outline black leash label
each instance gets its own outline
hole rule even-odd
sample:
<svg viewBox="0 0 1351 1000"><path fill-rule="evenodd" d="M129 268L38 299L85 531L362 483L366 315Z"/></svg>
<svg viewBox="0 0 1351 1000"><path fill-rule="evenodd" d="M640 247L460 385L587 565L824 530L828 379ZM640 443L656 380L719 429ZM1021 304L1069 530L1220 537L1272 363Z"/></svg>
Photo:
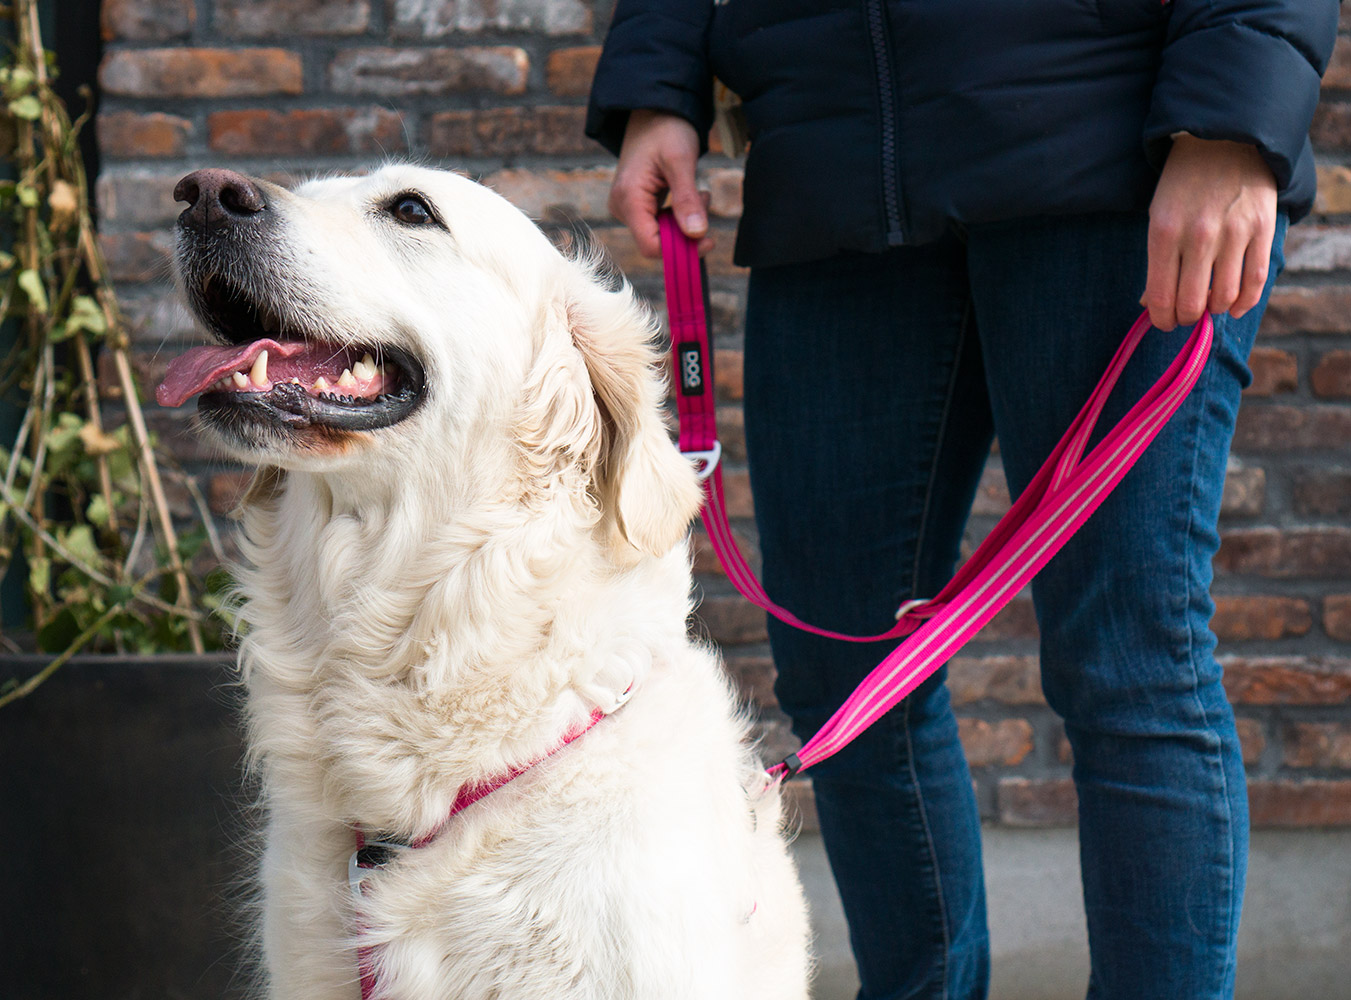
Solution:
<svg viewBox="0 0 1351 1000"><path fill-rule="evenodd" d="M704 368L704 360L702 346L699 341L688 341L678 344L677 353L681 391L682 395L699 395L703 393L705 385Z"/></svg>

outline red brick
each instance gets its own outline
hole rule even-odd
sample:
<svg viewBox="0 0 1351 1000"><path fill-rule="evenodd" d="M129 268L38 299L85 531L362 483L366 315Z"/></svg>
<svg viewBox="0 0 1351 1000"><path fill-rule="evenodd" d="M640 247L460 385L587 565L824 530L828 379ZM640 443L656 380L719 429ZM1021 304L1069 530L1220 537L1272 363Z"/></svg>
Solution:
<svg viewBox="0 0 1351 1000"><path fill-rule="evenodd" d="M107 159L119 159L181 157L193 132L192 122L185 118L157 112L147 113L122 111L101 113L97 118L96 127L100 150Z"/></svg>
<svg viewBox="0 0 1351 1000"><path fill-rule="evenodd" d="M1285 765L1289 767L1351 770L1351 723L1322 722L1318 723L1294 722L1285 727L1282 736Z"/></svg>
<svg viewBox="0 0 1351 1000"><path fill-rule="evenodd" d="M1286 273L1293 275L1303 273L1326 273L1345 269L1351 262L1351 235L1344 227L1309 224L1292 228L1285 242Z"/></svg>
<svg viewBox="0 0 1351 1000"><path fill-rule="evenodd" d="M1259 639L1271 640L1308 634L1312 627L1312 616L1308 603L1302 599L1263 595L1256 596L1216 595L1216 611L1210 627L1222 641L1238 641Z"/></svg>
<svg viewBox="0 0 1351 1000"><path fill-rule="evenodd" d="M195 407L188 407L172 410L151 406L146 409L144 416L147 429L157 440L160 447L181 462L210 462L219 460L220 452L218 447L210 443L201 435L196 432Z"/></svg>
<svg viewBox="0 0 1351 1000"><path fill-rule="evenodd" d="M401 116L396 112L377 108L349 109L324 108L281 111L256 109L221 111L207 116L208 144L213 152L234 156L345 155L388 153L406 151L407 139Z"/></svg>
<svg viewBox="0 0 1351 1000"><path fill-rule="evenodd" d="M744 397L744 352L739 349L714 347L714 367L716 382L716 391L718 399L724 401L741 401Z"/></svg>
<svg viewBox="0 0 1351 1000"><path fill-rule="evenodd" d="M517 96L525 91L529 69L529 56L519 46L452 48L351 48L340 51L329 66L330 87L337 93L397 97L462 93L489 93Z"/></svg>
<svg viewBox="0 0 1351 1000"><path fill-rule="evenodd" d="M1040 676L1037 658L1032 656L1007 656L973 657L955 657L949 662L947 684L954 704L961 706L984 700L989 700L1008 705L1041 705L1045 703L1040 684Z"/></svg>
<svg viewBox="0 0 1351 1000"><path fill-rule="evenodd" d="M1351 517L1351 471L1344 469L1329 469L1316 467L1299 470L1292 475L1294 509L1299 514L1316 517Z"/></svg>
<svg viewBox="0 0 1351 1000"><path fill-rule="evenodd" d="M1251 705L1337 705L1351 699L1351 660L1326 657L1251 657L1221 656L1220 661L1224 670L1224 685L1230 699L1234 704Z"/></svg>
<svg viewBox="0 0 1351 1000"><path fill-rule="evenodd" d="M692 534L693 568L695 573L713 576L726 576L702 524L697 524ZM758 550L753 540L738 528L732 527L733 535L741 551L752 567L758 570L759 562Z"/></svg>
<svg viewBox="0 0 1351 1000"><path fill-rule="evenodd" d="M1325 285L1318 288L1301 288L1291 285L1277 285L1271 292L1266 311L1262 316L1262 336L1283 336L1291 334L1343 334L1351 329L1351 290L1343 285Z"/></svg>
<svg viewBox="0 0 1351 1000"><path fill-rule="evenodd" d="M1314 211L1320 214L1342 214L1351 213L1351 168L1338 165L1318 165L1317 170L1317 191Z"/></svg>
<svg viewBox="0 0 1351 1000"><path fill-rule="evenodd" d="M214 27L224 35L243 38L282 37L294 35L325 36L353 35L363 33L370 24L371 0L271 0L263 4L255 0L216 0L214 10Z"/></svg>
<svg viewBox="0 0 1351 1000"><path fill-rule="evenodd" d="M1310 136L1315 145L1322 151L1344 151L1351 147L1351 106L1340 103L1325 102L1316 109L1310 131Z"/></svg>
<svg viewBox="0 0 1351 1000"><path fill-rule="evenodd" d="M708 303L712 310L712 315L708 317L716 334L737 334L742 331L744 320L742 312L742 297L735 292L722 292L716 291L709 293Z"/></svg>
<svg viewBox="0 0 1351 1000"><path fill-rule="evenodd" d="M1323 623L1325 632L1331 637L1340 641L1351 642L1351 594L1329 595L1323 601Z"/></svg>
<svg viewBox="0 0 1351 1000"><path fill-rule="evenodd" d="M183 48L179 49L142 49L114 51L106 56L100 70L100 84L105 95L161 98L172 97L209 98L301 93L303 89L301 59L297 53L275 48L245 49L218 49Z"/></svg>
<svg viewBox="0 0 1351 1000"><path fill-rule="evenodd" d="M131 341L136 346L143 345L152 350L162 350L167 343L188 342L194 345L201 340L201 331L196 322L178 296L164 294L162 290L150 289L148 294L128 294L140 290L126 289L119 297L119 302Z"/></svg>
<svg viewBox="0 0 1351 1000"><path fill-rule="evenodd" d="M1351 573L1351 529L1339 527L1282 530L1270 527L1226 531L1214 563L1217 570L1235 574L1250 574L1273 578L1341 578Z"/></svg>
<svg viewBox="0 0 1351 1000"><path fill-rule="evenodd" d="M184 170L176 169L169 172L137 169L104 170L96 182L95 191L102 224L129 228L148 229L171 226L185 206L175 201L173 191Z"/></svg>
<svg viewBox="0 0 1351 1000"><path fill-rule="evenodd" d="M556 155L595 153L598 147L582 133L586 110L582 107L505 107L480 110L461 110L438 113L431 117L427 144L432 155L443 157L476 157L531 154Z"/></svg>
<svg viewBox="0 0 1351 1000"><path fill-rule="evenodd" d="M102 35L105 41L125 40L144 41L164 41L189 35L195 22L195 9L193 0L102 0L100 10Z"/></svg>
<svg viewBox="0 0 1351 1000"><path fill-rule="evenodd" d="M1237 732L1239 739L1243 761L1246 766L1254 766L1259 763L1265 751L1266 745L1266 737L1264 728L1260 720L1245 718L1237 718L1236 723Z"/></svg>
<svg viewBox="0 0 1351 1000"><path fill-rule="evenodd" d="M610 167L571 170L510 168L494 172L483 178L483 183L500 194L532 218L545 219L560 213L590 222L609 220L607 203L614 170Z"/></svg>
<svg viewBox="0 0 1351 1000"><path fill-rule="evenodd" d="M1039 636L1039 629L1032 600L1029 595L1024 594L1014 598L983 628L978 632L972 641L981 642L997 642L1020 639L1025 640L1036 640Z"/></svg>
<svg viewBox="0 0 1351 1000"><path fill-rule="evenodd" d="M728 674L733 680L740 695L753 705L765 708L773 708L779 706L773 688L776 677L776 672L772 659L763 655L733 655L725 657L725 668Z"/></svg>
<svg viewBox="0 0 1351 1000"><path fill-rule="evenodd" d="M1333 52L1322 81L1323 88L1351 89L1351 38L1342 35L1336 41Z"/></svg>
<svg viewBox="0 0 1351 1000"><path fill-rule="evenodd" d="M744 463L747 457L746 452L744 413L740 406L717 406L716 413L719 439L722 445L723 461L734 463Z"/></svg>
<svg viewBox="0 0 1351 1000"><path fill-rule="evenodd" d="M1266 471L1259 467L1250 468L1242 466L1237 460L1231 459L1227 472L1222 493L1221 510L1222 515L1235 516L1251 516L1261 513L1265 504Z"/></svg>
<svg viewBox="0 0 1351 1000"><path fill-rule="evenodd" d="M1291 352L1265 347L1256 347L1250 352L1249 365L1253 374L1253 381L1245 391L1245 395L1262 397L1295 391L1298 384L1298 369L1296 357Z"/></svg>
<svg viewBox="0 0 1351 1000"><path fill-rule="evenodd" d="M173 235L166 232L147 233L135 232L101 235L99 241L108 265L109 276L114 282L143 283L158 280L168 280L171 276L171 258L173 250Z"/></svg>
<svg viewBox="0 0 1351 1000"><path fill-rule="evenodd" d="M1311 383L1314 394L1319 397L1344 399L1351 398L1351 350L1338 350L1325 353L1318 359L1311 374Z"/></svg>
<svg viewBox="0 0 1351 1000"><path fill-rule="evenodd" d="M517 0L509 4L496 0L392 0L389 13L391 32L398 36L418 38L442 38L480 32L503 31L523 31L555 36L591 33L594 23L591 5L583 0Z"/></svg>
<svg viewBox="0 0 1351 1000"><path fill-rule="evenodd" d="M1023 719L1006 719L994 723L974 718L960 718L958 722L959 734L969 765L973 767L981 767L993 765L1014 766L1021 762L1032 750L1034 745L1032 725Z"/></svg>
<svg viewBox="0 0 1351 1000"><path fill-rule="evenodd" d="M764 612L737 595L711 595L704 598L696 610L697 616L708 636L715 642L725 645L734 645L767 641L767 635Z"/></svg>
<svg viewBox="0 0 1351 1000"><path fill-rule="evenodd" d="M1077 824L1077 794L1071 779L1042 779L1002 778L996 786L996 806L1000 821L1008 826L1027 827L1071 826Z"/></svg>
<svg viewBox="0 0 1351 1000"><path fill-rule="evenodd" d="M636 276L661 277L660 261L643 257L638 252L631 235L626 228L616 227L597 227L593 234L605 247L610 257L623 273ZM712 277L731 276L742 278L747 274L746 269L736 267L732 261L732 233L714 230L714 246L703 257L708 272ZM658 301L655 306L664 312L664 304Z"/></svg>
<svg viewBox="0 0 1351 1000"><path fill-rule="evenodd" d="M211 512L217 516L227 516L235 510L252 480L254 472L233 470L219 473L212 476L208 484L207 500Z"/></svg>
<svg viewBox="0 0 1351 1000"><path fill-rule="evenodd" d="M1250 781L1248 789L1252 824L1259 827L1323 827L1351 825L1351 780L1300 781L1273 780L1269 781Z"/></svg>
<svg viewBox="0 0 1351 1000"><path fill-rule="evenodd" d="M742 193L743 171L738 168L712 168L704 171L701 178L701 186L706 188L710 194L709 213L716 218L739 219L743 208Z"/></svg>
<svg viewBox="0 0 1351 1000"><path fill-rule="evenodd" d="M1351 407L1324 405L1299 407L1293 406L1263 406L1241 407L1238 417L1233 447L1240 452L1258 452L1302 450L1329 450L1345 448L1345 441L1351 440Z"/></svg>
<svg viewBox="0 0 1351 1000"><path fill-rule="evenodd" d="M547 60L546 79L549 90L558 97L586 97L589 93L601 48L595 45L560 49L551 52Z"/></svg>
<svg viewBox="0 0 1351 1000"><path fill-rule="evenodd" d="M729 518L740 518L749 519L754 516L753 501L748 473L742 470L724 469L723 480L726 508Z"/></svg>
<svg viewBox="0 0 1351 1000"><path fill-rule="evenodd" d="M1351 331L1351 290L1344 286L1327 286L1311 288L1279 286L1272 291L1263 320L1262 337L1278 336L1298 333L1339 334Z"/></svg>

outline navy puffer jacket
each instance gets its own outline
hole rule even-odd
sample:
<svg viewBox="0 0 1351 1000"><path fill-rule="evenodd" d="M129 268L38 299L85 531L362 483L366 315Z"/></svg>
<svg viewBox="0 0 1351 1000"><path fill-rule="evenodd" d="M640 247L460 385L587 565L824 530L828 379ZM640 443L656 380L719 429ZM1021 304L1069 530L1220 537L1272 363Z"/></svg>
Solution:
<svg viewBox="0 0 1351 1000"><path fill-rule="evenodd" d="M745 164L744 211L734 255L739 264L761 266L817 259L845 250L871 251L934 240L952 227L1040 215L1146 208L1174 133L1255 143L1276 175L1281 207L1297 220L1312 207L1316 178L1307 134L1337 29L1338 0L839 0L619 0L593 84L586 132L617 154L630 109L645 108L681 114L705 137L712 121L710 78L715 75L743 98L752 144Z"/></svg>

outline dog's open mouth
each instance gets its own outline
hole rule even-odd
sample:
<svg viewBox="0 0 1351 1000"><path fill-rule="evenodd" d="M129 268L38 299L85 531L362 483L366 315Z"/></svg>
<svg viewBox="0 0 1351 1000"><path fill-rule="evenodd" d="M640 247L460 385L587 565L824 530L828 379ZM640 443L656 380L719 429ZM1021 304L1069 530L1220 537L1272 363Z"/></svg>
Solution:
<svg viewBox="0 0 1351 1000"><path fill-rule="evenodd" d="M250 300L245 294L218 277L210 277L193 290L193 304L204 322L226 343L194 348L171 362L155 396L162 406L177 407L196 395L204 416L218 410L294 427L317 425L343 430L371 430L390 425L407 417L422 400L425 376L421 365L407 352L382 344L352 346L338 343L338 337L291 330L273 311Z"/></svg>

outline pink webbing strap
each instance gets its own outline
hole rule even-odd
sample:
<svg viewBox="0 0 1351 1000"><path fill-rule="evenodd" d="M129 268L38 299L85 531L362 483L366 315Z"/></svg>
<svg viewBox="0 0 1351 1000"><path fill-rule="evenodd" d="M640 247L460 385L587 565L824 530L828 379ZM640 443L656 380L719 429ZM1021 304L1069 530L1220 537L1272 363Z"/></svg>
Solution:
<svg viewBox="0 0 1351 1000"><path fill-rule="evenodd" d="M897 647L875 668L831 719L793 756L769 769L771 776L788 777L836 753L904 698L952 656L1031 580L1104 500L1170 418L1194 386L1209 355L1213 334L1212 318L1204 315L1171 366L1085 458L1084 451L1107 399L1137 345L1152 328L1145 312L1132 326L1097 387L1025 491L948 584L933 599L903 604L896 628L872 637L847 636L810 626L770 601L737 547L727 519L718 471L705 456L717 456L711 378L699 377L701 391L692 403L683 380L678 378L681 424L680 449L704 462L706 501L702 517L714 548L736 589L753 603L787 623L826 636L862 642L915 634ZM711 356L698 279L700 274L695 244L682 235L667 212L661 226L677 372L695 342L701 344L702 357ZM686 412L698 415L698 425L686 430ZM697 313L689 304L699 298Z"/></svg>

